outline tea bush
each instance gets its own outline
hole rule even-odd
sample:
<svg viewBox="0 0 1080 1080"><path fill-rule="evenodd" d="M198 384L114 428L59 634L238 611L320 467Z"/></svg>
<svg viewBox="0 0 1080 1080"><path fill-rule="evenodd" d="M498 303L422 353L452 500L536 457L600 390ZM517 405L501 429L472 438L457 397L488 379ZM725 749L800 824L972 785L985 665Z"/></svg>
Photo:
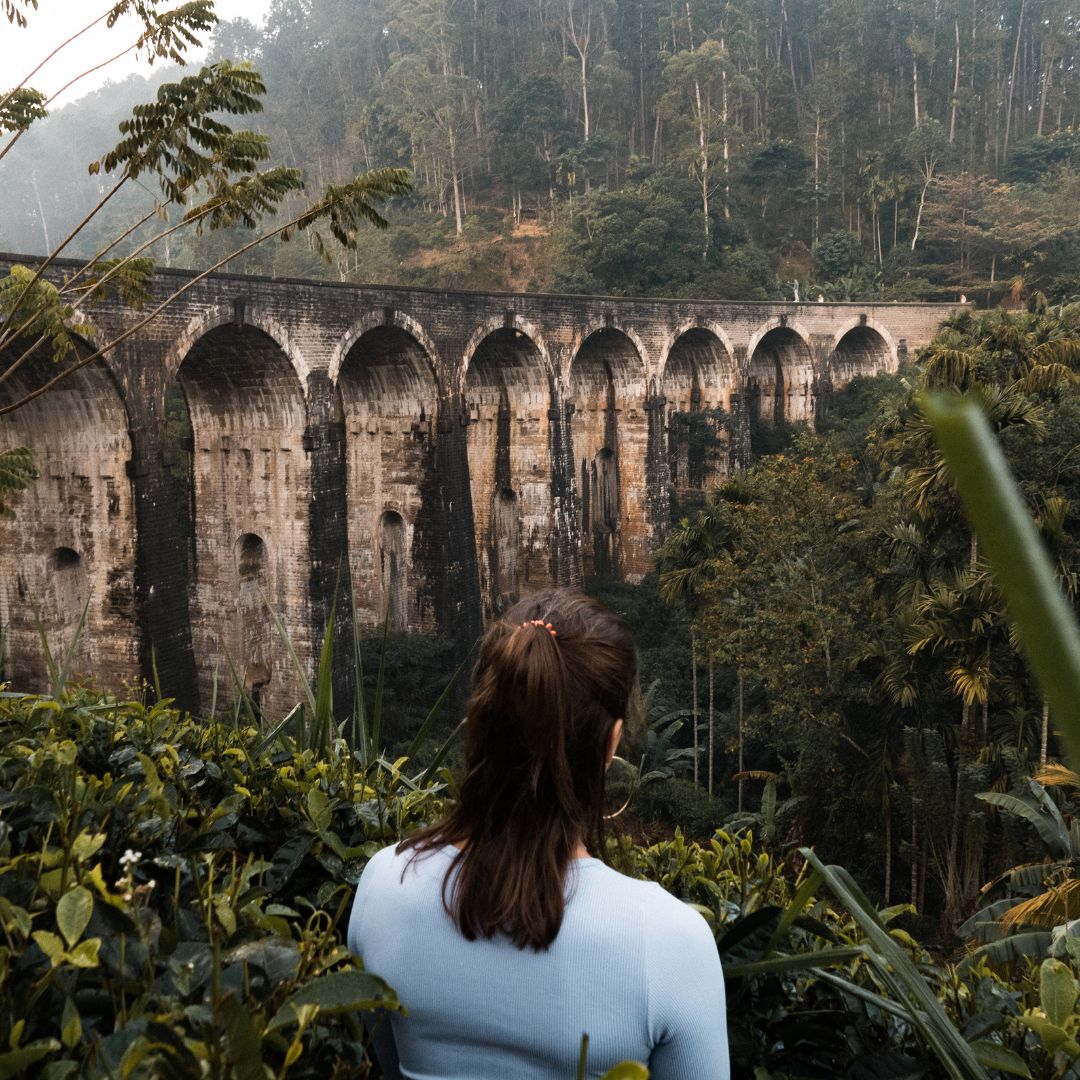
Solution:
<svg viewBox="0 0 1080 1080"><path fill-rule="evenodd" d="M343 947L340 926L361 868L372 853L440 809L441 786L418 787L389 762L361 772L347 751L323 760L281 738L268 746L259 730L193 720L166 706L113 702L84 695L55 700L7 694L0 701L0 1016L0 1077L19 1075L37 1065L49 1079L76 1075L159 1076L241 1075L366 1076L370 1072L356 1013L367 1008L398 1008L395 995L379 978L359 972Z"/></svg>
<svg viewBox="0 0 1080 1080"><path fill-rule="evenodd" d="M0 693L0 1076L76 1077L377 1077L367 1053L362 1014L402 1008L391 988L348 956L342 936L353 887L369 855L442 810L450 778L410 775L409 763L365 756L338 740L322 755L283 733L270 737L252 725L193 720L164 705L114 701L74 690L57 699ZM727 976L735 1077L1066 1076L1072 1064L1080 1022L1070 958L1047 973L1028 960L997 973L982 960L966 969L938 963L899 926L907 908L875 913L840 868L822 866L810 852L784 859L758 848L749 836L718 833L706 844L676 838L646 847L623 837L610 841L608 857L622 871L657 882L701 911L714 927Z"/></svg>

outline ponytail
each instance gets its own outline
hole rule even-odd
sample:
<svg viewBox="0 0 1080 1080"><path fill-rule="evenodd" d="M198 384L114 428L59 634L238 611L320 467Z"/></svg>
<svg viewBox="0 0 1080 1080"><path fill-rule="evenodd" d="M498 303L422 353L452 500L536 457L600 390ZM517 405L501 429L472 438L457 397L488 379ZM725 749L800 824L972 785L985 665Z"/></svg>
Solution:
<svg viewBox="0 0 1080 1080"><path fill-rule="evenodd" d="M608 747L615 722L624 716L637 669L633 643L618 618L596 601L577 593L555 590L534 595L518 604L484 636L474 674L474 689L467 708L466 767L459 803L446 819L405 840L399 847L420 853L450 844L460 846L442 886L444 904L468 940L505 935L519 948L546 949L557 935L564 913L564 879L580 843L602 852L604 780Z"/></svg>

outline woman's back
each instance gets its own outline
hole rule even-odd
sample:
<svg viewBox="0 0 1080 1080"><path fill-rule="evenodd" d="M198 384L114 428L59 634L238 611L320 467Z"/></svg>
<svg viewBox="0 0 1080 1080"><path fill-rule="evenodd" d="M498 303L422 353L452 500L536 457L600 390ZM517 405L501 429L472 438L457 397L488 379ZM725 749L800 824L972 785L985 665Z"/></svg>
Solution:
<svg viewBox="0 0 1080 1080"><path fill-rule="evenodd" d="M360 881L349 927L349 946L363 958L366 969L384 977L410 1012L377 1035L379 1058L391 1078L397 1060L401 1076L429 1080L534 1080L575 1076L582 1035L589 1034L588 1076L598 1076L622 1059L648 1061L653 1080L724 1080L728 1073L723 979L711 933L703 918L655 885L629 879L592 858L574 860L567 879L565 913L557 936L547 950L519 949L504 936L468 941L443 904L443 884L457 850L449 846L423 853L385 849L372 858Z"/></svg>

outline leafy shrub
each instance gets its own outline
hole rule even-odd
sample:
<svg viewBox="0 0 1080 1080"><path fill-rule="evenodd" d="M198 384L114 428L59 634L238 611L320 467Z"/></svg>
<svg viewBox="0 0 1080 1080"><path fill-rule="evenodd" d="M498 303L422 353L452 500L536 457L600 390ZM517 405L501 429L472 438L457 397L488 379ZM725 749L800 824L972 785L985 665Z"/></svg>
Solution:
<svg viewBox="0 0 1080 1080"><path fill-rule="evenodd" d="M688 836L698 838L710 838L732 809L715 796L711 796L701 787L686 779L672 778L659 780L643 785L634 799L633 810L641 820L679 829Z"/></svg>
<svg viewBox="0 0 1080 1080"><path fill-rule="evenodd" d="M54 700L5 693L0 700L0 917L6 938L0 949L0 1043L0 1075L11 1076L40 1064L48 1075L196 1076L207 1061L217 1075L261 1061L292 1076L368 1076L369 1068L356 1011L398 1007L392 991L377 977L358 972L338 933L362 865L374 851L440 810L440 787L410 784L393 765L360 771L354 756L340 752L329 762L285 739L268 741L260 731L192 720L164 705L120 704L83 695Z"/></svg>

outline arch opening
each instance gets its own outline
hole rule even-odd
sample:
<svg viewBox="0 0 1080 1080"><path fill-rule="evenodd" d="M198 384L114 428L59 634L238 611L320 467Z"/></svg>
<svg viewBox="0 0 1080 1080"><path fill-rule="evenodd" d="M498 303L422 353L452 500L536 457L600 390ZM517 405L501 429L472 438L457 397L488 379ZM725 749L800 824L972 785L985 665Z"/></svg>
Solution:
<svg viewBox="0 0 1080 1080"><path fill-rule="evenodd" d="M751 431L751 447L754 453L768 452L776 447L772 444L782 432L776 431L792 423L811 423L814 417L813 372L811 353L808 345L795 331L787 327L777 327L764 334L750 358L748 393L748 402Z"/></svg>
<svg viewBox="0 0 1080 1080"><path fill-rule="evenodd" d="M626 469L627 462L645 463L648 452L648 428L645 410L646 387L643 361L631 339L620 331L608 327L590 334L583 342L570 367L571 447L579 478L580 524L582 539L582 567L585 577L636 577L647 571L649 538L646 520L646 498L643 468Z"/></svg>
<svg viewBox="0 0 1080 1080"><path fill-rule="evenodd" d="M550 381L540 349L523 331L505 326L486 335L468 361L465 383L465 403L468 417L467 448L476 535L481 600L485 619L498 616L526 592L552 583L550 556L552 527L549 413L551 398Z"/></svg>
<svg viewBox="0 0 1080 1080"><path fill-rule="evenodd" d="M86 620L74 661L75 673L94 672L120 683L137 679L140 672L134 594L136 537L134 497L128 471L132 451L126 407L108 368L99 359L74 372L38 398L0 419L0 451L20 446L35 449L39 478L13 502L14 518L0 520L0 613L7 643L6 672L21 690L45 690L49 677L38 634L38 615L54 653L67 649L86 610ZM45 350L28 358L0 388L0 404L20 401L56 375L59 367ZM0 370L5 370L23 354L18 345L0 356ZM90 355L91 346L79 340L70 363Z"/></svg>
<svg viewBox="0 0 1080 1080"><path fill-rule="evenodd" d="M717 335L705 328L695 327L680 335L672 347L665 366L662 383L667 437L670 483L680 501L698 494L727 474L728 433L726 421L736 370L733 359Z"/></svg>
<svg viewBox="0 0 1080 1080"><path fill-rule="evenodd" d="M829 371L832 388L839 389L858 376L872 376L890 369L891 365L890 349L881 333L867 325L859 325L846 332L836 346L830 358Z"/></svg>
<svg viewBox="0 0 1080 1080"><path fill-rule="evenodd" d="M386 511L380 516L378 542L381 590L384 602L385 618L390 631L401 632L407 630L407 582L408 568L405 524L401 515L394 511Z"/></svg>
<svg viewBox="0 0 1080 1080"><path fill-rule="evenodd" d="M426 496L434 481L433 443L438 392L430 355L412 335L397 326L378 326L359 336L343 360L338 384L346 435L346 468L349 557L356 617L363 626L381 626L389 610L392 630L434 628L434 609L420 560L415 558L418 526L422 532Z"/></svg>
<svg viewBox="0 0 1080 1080"><path fill-rule="evenodd" d="M188 592L193 646L202 700L210 700L218 673L232 663L254 701L270 715L284 715L298 698L297 676L268 618L267 604L277 611L299 657L314 661L306 569L309 564L310 467L304 441L307 414L303 391L291 361L276 341L260 329L246 324L226 324L206 332L185 355L165 401L169 440L167 455L179 503L188 502L190 531L184 538L189 572Z"/></svg>
<svg viewBox="0 0 1080 1080"><path fill-rule="evenodd" d="M274 672L274 668L270 620L265 609L265 599L269 585L267 544L255 533L244 533L235 544L237 612L237 636L242 646L238 658L245 687L256 706L260 707Z"/></svg>

